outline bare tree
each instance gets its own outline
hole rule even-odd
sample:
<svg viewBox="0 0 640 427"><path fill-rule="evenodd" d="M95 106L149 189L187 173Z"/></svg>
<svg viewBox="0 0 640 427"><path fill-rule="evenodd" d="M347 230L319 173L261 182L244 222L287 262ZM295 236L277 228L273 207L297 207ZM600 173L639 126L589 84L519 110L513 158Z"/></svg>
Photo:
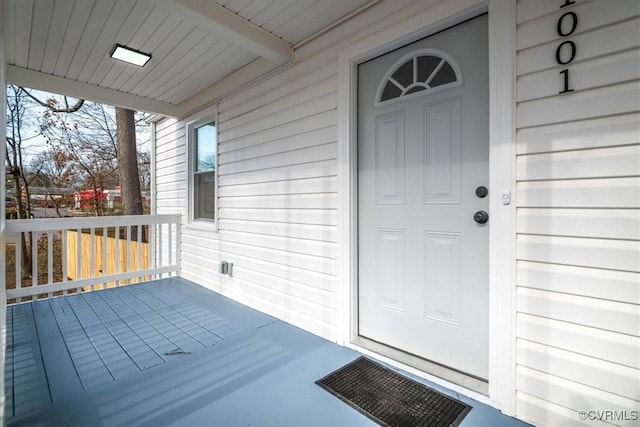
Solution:
<svg viewBox="0 0 640 427"><path fill-rule="evenodd" d="M115 181L120 183L125 214L142 214L143 212L137 156L136 133L138 127L147 125L144 121L144 114L137 114L130 110L117 107L114 115L113 107L80 99L70 100L65 96L52 96L42 100L26 89L20 88L22 94L41 107L46 109L40 121L41 133L46 136L51 147L56 149L58 156L62 152L77 164L77 171L83 176L86 183L97 194L101 189ZM97 215L103 213L97 196L94 200L94 211Z"/></svg>
<svg viewBox="0 0 640 427"><path fill-rule="evenodd" d="M49 200L53 203L57 216L62 217L60 210L61 204L59 200L51 195L49 188L52 187L58 190L67 189L73 187L78 187L79 182L75 179L76 175L74 172L73 157L68 153L56 147L54 147L39 153L31 163L31 169L39 171L37 178L45 189Z"/></svg>
<svg viewBox="0 0 640 427"><path fill-rule="evenodd" d="M30 211L30 204L29 183L25 171L23 159L23 153L25 138L23 138L23 128L25 124L26 104L25 96L19 88L9 84L7 88L6 105L6 115L5 119L6 127L6 152L7 168L13 179L14 189L14 194L17 210L17 215L19 219L23 219L27 218ZM33 237L31 233L21 233L21 247L22 271L32 274L31 251L28 249Z"/></svg>
<svg viewBox="0 0 640 427"><path fill-rule="evenodd" d="M118 178L118 171L116 157L116 140L115 121L112 115L103 104L85 102L83 108L72 114L47 109L41 120L40 129L51 149L60 158L69 160L76 173L82 180L84 188L88 187L93 191L92 208L95 215L104 215L106 211L101 195L104 188L116 185Z"/></svg>
<svg viewBox="0 0 640 427"><path fill-rule="evenodd" d="M143 210L137 156L136 133L138 126L147 126L140 117L136 120L135 112L116 106L114 115L113 108L102 104L79 100L72 104L65 97L61 100L53 98L42 101L30 95L40 105L47 108L41 126L43 134L47 135L50 144L68 152L77 163L90 187L97 193L112 177L116 177L120 185L125 214L142 214ZM97 198L94 203L95 214L102 214Z"/></svg>

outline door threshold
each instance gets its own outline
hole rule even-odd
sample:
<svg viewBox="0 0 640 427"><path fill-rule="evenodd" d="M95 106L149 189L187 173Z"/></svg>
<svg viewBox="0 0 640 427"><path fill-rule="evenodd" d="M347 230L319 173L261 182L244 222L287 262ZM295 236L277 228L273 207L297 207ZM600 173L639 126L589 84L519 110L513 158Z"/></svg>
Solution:
<svg viewBox="0 0 640 427"><path fill-rule="evenodd" d="M484 380L447 367L442 365L416 356L367 338L358 335L352 342L353 345L369 350L372 352L416 369L419 371L459 386L469 391L479 394L486 398L489 395L488 382Z"/></svg>

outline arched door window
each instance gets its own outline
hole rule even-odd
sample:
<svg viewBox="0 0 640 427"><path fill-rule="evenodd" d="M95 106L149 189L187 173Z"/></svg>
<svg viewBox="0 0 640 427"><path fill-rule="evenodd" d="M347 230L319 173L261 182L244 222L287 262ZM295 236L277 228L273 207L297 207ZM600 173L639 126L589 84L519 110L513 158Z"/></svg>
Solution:
<svg viewBox="0 0 640 427"><path fill-rule="evenodd" d="M375 103L376 107L389 103L428 94L445 89L461 86L463 82L461 70L456 61L447 53L437 49L421 49L412 52L398 60L391 66L378 86Z"/></svg>

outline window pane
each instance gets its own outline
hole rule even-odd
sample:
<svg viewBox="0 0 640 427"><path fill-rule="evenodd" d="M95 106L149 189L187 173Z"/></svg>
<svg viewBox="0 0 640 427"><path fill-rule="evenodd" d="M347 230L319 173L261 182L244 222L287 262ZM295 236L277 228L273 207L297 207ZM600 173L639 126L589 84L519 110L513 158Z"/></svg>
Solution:
<svg viewBox="0 0 640 427"><path fill-rule="evenodd" d="M199 173L194 176L195 219L203 219L214 220L215 198L215 172L206 172L204 173Z"/></svg>
<svg viewBox="0 0 640 427"><path fill-rule="evenodd" d="M216 146L217 139L215 123L209 123L195 129L195 172L209 171L213 171L215 167Z"/></svg>
<svg viewBox="0 0 640 427"><path fill-rule="evenodd" d="M391 77L406 88L407 87L414 83L414 74L413 65L414 63L413 58L406 62L401 66L393 73Z"/></svg>
<svg viewBox="0 0 640 427"><path fill-rule="evenodd" d="M386 84L381 95L380 102L386 101L395 98L399 97L402 93L402 91L394 84L389 81Z"/></svg>
<svg viewBox="0 0 640 427"><path fill-rule="evenodd" d="M456 81L456 77L455 72L451 66L446 62L441 69L431 81L430 84L433 87L435 87Z"/></svg>
<svg viewBox="0 0 640 427"><path fill-rule="evenodd" d="M442 59L438 57L425 55L417 58L418 77L418 81L422 82L426 82Z"/></svg>
<svg viewBox="0 0 640 427"><path fill-rule="evenodd" d="M414 93L425 90L426 88L422 86L416 86L408 90L405 94L406 95Z"/></svg>

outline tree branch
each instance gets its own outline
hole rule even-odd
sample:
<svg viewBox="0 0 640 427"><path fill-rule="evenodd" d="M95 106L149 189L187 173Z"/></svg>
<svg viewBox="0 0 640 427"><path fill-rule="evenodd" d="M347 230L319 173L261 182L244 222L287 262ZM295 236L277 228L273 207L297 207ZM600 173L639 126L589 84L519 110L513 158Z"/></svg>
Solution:
<svg viewBox="0 0 640 427"><path fill-rule="evenodd" d="M78 111L83 105L85 101L84 99L78 99L75 105L69 107L67 98L65 95L65 104L66 108L59 108L55 107L55 102L50 99L49 102L45 102L39 99L26 90L20 86L20 90L29 97L43 107L47 108L53 112L58 113L72 113Z"/></svg>

